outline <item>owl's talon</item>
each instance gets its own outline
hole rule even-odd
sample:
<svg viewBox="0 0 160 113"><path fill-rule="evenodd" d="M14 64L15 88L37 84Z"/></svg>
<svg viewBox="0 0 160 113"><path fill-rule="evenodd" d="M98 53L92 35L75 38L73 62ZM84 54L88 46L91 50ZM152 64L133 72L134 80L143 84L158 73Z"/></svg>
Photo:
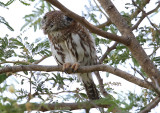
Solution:
<svg viewBox="0 0 160 113"><path fill-rule="evenodd" d="M78 69L80 65L78 64L80 63L73 63L75 64L68 63L64 63L63 66L62 70L66 73L73 73L71 72L75 73ZM71 70L72 71L69 70L70 68Z"/></svg>
<svg viewBox="0 0 160 113"><path fill-rule="evenodd" d="M71 67L71 63L64 63L63 66L62 70L67 73L70 67Z"/></svg>
<svg viewBox="0 0 160 113"><path fill-rule="evenodd" d="M75 63L71 66L72 72L74 72L75 73L78 69L80 65L79 63Z"/></svg>

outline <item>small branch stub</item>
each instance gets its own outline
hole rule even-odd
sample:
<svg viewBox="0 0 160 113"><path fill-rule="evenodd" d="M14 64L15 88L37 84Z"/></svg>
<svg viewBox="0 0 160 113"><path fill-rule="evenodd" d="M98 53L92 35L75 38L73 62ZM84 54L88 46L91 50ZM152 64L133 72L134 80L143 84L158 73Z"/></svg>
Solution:
<svg viewBox="0 0 160 113"><path fill-rule="evenodd" d="M106 9L109 10L113 9L113 7L115 6L111 5Z"/></svg>

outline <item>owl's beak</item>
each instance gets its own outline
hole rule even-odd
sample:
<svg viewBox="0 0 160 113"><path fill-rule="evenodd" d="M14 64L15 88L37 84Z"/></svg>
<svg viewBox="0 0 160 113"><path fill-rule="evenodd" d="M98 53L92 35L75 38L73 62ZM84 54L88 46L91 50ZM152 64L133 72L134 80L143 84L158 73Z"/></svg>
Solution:
<svg viewBox="0 0 160 113"><path fill-rule="evenodd" d="M41 29L45 29L46 25L45 26L45 22L43 18L40 23L40 25Z"/></svg>
<svg viewBox="0 0 160 113"><path fill-rule="evenodd" d="M47 34L47 30L45 29L47 29L45 25L41 26L42 31L43 29L44 34Z"/></svg>
<svg viewBox="0 0 160 113"><path fill-rule="evenodd" d="M45 29L46 26L45 25L41 25L41 29Z"/></svg>

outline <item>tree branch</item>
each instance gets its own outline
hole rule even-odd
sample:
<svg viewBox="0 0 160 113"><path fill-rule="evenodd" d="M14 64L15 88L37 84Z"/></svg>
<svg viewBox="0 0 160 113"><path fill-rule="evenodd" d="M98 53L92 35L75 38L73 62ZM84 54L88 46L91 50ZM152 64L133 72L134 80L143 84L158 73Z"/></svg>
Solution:
<svg viewBox="0 0 160 113"><path fill-rule="evenodd" d="M106 18L107 19L109 19L107 15L101 8L97 3L96 0L93 0L96 5L96 6L99 10Z"/></svg>
<svg viewBox="0 0 160 113"><path fill-rule="evenodd" d="M151 109L156 107L160 101L160 97L159 96L157 97L151 102L141 111L138 113L147 113L151 111Z"/></svg>
<svg viewBox="0 0 160 113"><path fill-rule="evenodd" d="M156 87L156 84L155 85L150 83L140 71L135 68L132 67L132 69L133 69L139 73L143 78L146 82L146 84L147 82L149 86L150 85L153 90L160 96L159 84L158 83ZM155 84L157 81L155 79Z"/></svg>
<svg viewBox="0 0 160 113"><path fill-rule="evenodd" d="M83 102L75 103L58 103L46 104L42 104L30 103L30 108L27 109L34 110L42 111L45 112L43 111L56 110L71 110L84 109L95 108L99 107L108 108L112 106L108 104L104 104L100 102L101 100L96 101L98 100L94 101ZM22 104L18 106L22 107L25 106L23 105L25 104Z"/></svg>
<svg viewBox="0 0 160 113"><path fill-rule="evenodd" d="M113 23L114 23L122 35L124 37L128 37L128 44L127 46L131 52L134 57L140 65L145 73L146 73L149 78L154 82L154 79L157 79L160 83L160 73L153 63L149 58L145 52L144 50L136 39L133 33L131 28L128 25L126 21L120 14L114 5L111 1L112 0L98 0L101 5L104 9L110 18L112 22Z"/></svg>
<svg viewBox="0 0 160 113"><path fill-rule="evenodd" d="M50 56L43 56L42 58L34 62L33 64L38 64Z"/></svg>
<svg viewBox="0 0 160 113"><path fill-rule="evenodd" d="M107 32L104 31L93 25L86 20L82 17L71 11L64 6L59 2L56 0L44 0L50 3L61 10L62 11L68 16L79 22L84 26L91 32L99 35L105 38L106 38L122 43L126 45L128 44L127 40L126 39L114 34Z"/></svg>
<svg viewBox="0 0 160 113"><path fill-rule="evenodd" d="M17 60L19 61L6 61L0 62L0 66L2 64L9 63L18 64L22 64L25 65L23 64L30 65L32 64L32 63L25 61L21 61ZM34 64L38 64L44 60L45 59L49 57L50 56L43 56L42 58L38 60L33 63Z"/></svg>
<svg viewBox="0 0 160 113"><path fill-rule="evenodd" d="M140 24L147 15L143 13L142 14L142 15L136 24L131 28L132 30L137 29Z"/></svg>
<svg viewBox="0 0 160 113"><path fill-rule="evenodd" d="M152 23L150 19L147 17L147 18L151 25L155 28L158 33L159 34L160 34L160 30L156 27L154 23ZM159 6L160 8L160 3Z"/></svg>
<svg viewBox="0 0 160 113"><path fill-rule="evenodd" d="M145 13L145 11L139 7L138 7L135 2L134 4L139 10L142 11L142 15L141 17L138 21L131 29L134 30L134 29L137 29L138 26L139 26L140 23L143 21L143 19L149 15L158 10L160 6L160 4L157 5L157 7L154 8L155 8L147 13ZM150 23L151 23L151 22ZM152 24L151 24L152 25ZM154 24L153 25L154 25Z"/></svg>
<svg viewBox="0 0 160 113"><path fill-rule="evenodd" d="M107 50L99 60L99 64L103 63L104 60L111 51L116 48L116 47L118 43L116 41L110 48L109 46Z"/></svg>
<svg viewBox="0 0 160 113"><path fill-rule="evenodd" d="M137 17L137 15L142 11L138 8L137 8L134 13L133 12L130 16L131 20L136 17ZM143 4L140 8L142 9L151 1L149 0L142 0L142 4Z"/></svg>
<svg viewBox="0 0 160 113"><path fill-rule="evenodd" d="M104 88L103 80L100 75L98 71L96 72L95 73L95 74L98 80L101 94L105 97L109 96L109 95L105 89Z"/></svg>
<svg viewBox="0 0 160 113"><path fill-rule="evenodd" d="M107 22L105 22L101 24L96 26L96 27L100 28L104 28L106 26L110 26L108 25L112 24L111 20L108 18Z"/></svg>
<svg viewBox="0 0 160 113"><path fill-rule="evenodd" d="M103 27L108 26L113 23L111 21L108 17L108 21L102 24L96 26L99 28L105 28ZM129 16L131 19L132 21L136 16L137 18L137 15L142 11L138 8L137 8L134 13L133 13ZM143 0L142 2L143 6L142 4L141 9L142 9L151 1L149 0ZM143 20L143 19L142 18L142 20ZM135 27L136 27L136 26L135 25Z"/></svg>
<svg viewBox="0 0 160 113"><path fill-rule="evenodd" d="M2 64L9 63L18 64L22 64L25 65L23 64L29 65L33 64L32 63L25 61L21 61L17 60L19 61L6 61L0 62L0 66Z"/></svg>
<svg viewBox="0 0 160 113"><path fill-rule="evenodd" d="M142 87L148 88L148 89L150 88L148 84L145 81L138 78L132 75L117 68L112 67L108 65L95 65L91 66L80 66L76 73L85 73L90 72L101 71L105 71L111 73L120 77L128 81L138 85ZM14 72L27 71L47 71L45 72L59 71L63 72L62 70L62 66L49 66L39 65L33 64L35 65L26 65L14 66L10 66L4 67L0 69L0 74L9 72L16 73ZM70 73L73 71L71 69L67 71Z"/></svg>

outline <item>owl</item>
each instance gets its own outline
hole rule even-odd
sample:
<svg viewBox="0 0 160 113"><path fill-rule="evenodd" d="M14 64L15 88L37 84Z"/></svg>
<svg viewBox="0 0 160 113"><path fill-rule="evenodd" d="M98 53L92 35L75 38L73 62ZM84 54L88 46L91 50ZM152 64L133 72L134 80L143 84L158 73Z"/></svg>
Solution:
<svg viewBox="0 0 160 113"><path fill-rule="evenodd" d="M75 72L76 72L79 66L87 66L96 64L97 60L96 52L94 42L88 30L78 22L67 16L61 11L51 11L47 13L46 13L41 22L42 29L44 33L44 34L48 35L51 47L51 51L55 59L58 64L63 66L63 71L67 71L68 69L72 69L74 73ZM94 82L92 78L91 73L75 73L82 82L85 88L88 98L91 100L99 99L99 93Z"/></svg>

